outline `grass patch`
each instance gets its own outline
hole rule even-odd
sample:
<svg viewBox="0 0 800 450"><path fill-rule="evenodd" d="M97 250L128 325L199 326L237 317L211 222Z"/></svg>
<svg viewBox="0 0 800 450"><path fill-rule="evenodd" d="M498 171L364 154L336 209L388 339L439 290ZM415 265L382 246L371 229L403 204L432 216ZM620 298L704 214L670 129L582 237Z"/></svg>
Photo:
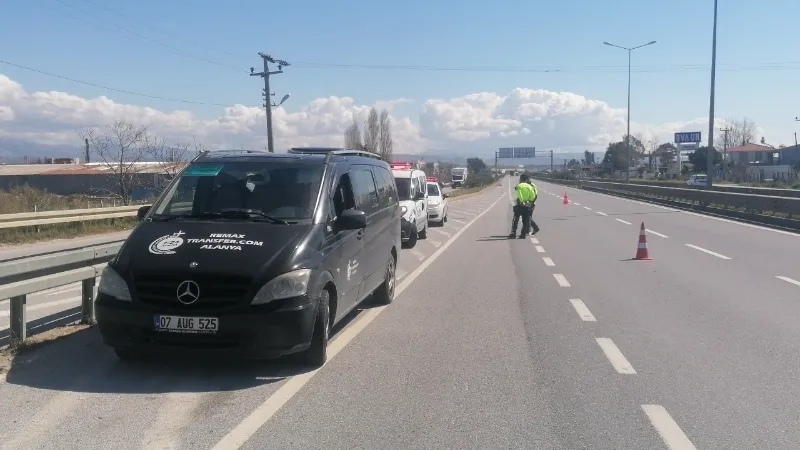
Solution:
<svg viewBox="0 0 800 450"><path fill-rule="evenodd" d="M73 324L49 330L35 335L21 342L13 342L7 347L0 350L0 375L7 374L11 368L14 360L17 356L25 354L43 346L57 341L89 328L93 325L81 324Z"/></svg>
<svg viewBox="0 0 800 450"><path fill-rule="evenodd" d="M62 224L41 225L37 227L25 227L0 229L0 247L11 245L38 242L89 236L98 234L118 232L132 229L138 222L136 216L128 217L90 221L64 223Z"/></svg>
<svg viewBox="0 0 800 450"><path fill-rule="evenodd" d="M466 188L454 190L449 193L451 199L452 198L462 196L479 192L486 188L491 187L491 185L487 186L481 187Z"/></svg>

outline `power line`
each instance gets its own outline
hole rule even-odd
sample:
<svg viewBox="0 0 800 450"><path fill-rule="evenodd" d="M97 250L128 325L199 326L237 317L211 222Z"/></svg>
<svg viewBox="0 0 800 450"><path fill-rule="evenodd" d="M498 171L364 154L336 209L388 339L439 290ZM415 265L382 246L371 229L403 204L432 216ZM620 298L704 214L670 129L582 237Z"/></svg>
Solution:
<svg viewBox="0 0 800 450"><path fill-rule="evenodd" d="M154 99L181 103L188 104L229 107L233 103L221 103L205 102L188 100L165 97L135 92L106 86L55 74L25 66L2 60L0 60L0 64L4 64L37 73L65 80L85 85L99 88L107 90L136 96ZM254 105L243 105L250 107L258 107Z"/></svg>

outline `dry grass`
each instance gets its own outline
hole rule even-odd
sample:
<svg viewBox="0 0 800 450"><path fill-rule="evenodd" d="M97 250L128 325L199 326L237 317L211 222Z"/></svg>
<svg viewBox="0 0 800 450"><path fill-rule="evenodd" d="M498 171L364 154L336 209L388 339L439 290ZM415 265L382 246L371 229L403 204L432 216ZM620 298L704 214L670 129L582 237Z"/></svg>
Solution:
<svg viewBox="0 0 800 450"><path fill-rule="evenodd" d="M14 359L18 356L34 350L50 343L52 343L89 328L93 325L81 324L73 324L49 330L35 335L22 342L17 342L13 343L6 348L0 350L0 376L7 374L13 365Z"/></svg>
<svg viewBox="0 0 800 450"><path fill-rule="evenodd" d="M131 217L47 225L33 227L0 229L0 247L10 245L28 243L58 239L66 239L90 235L122 231L133 228L137 222L136 217ZM112 199L87 196L83 195L69 196L57 196L44 191L24 186L7 191L0 191L0 214L26 213L37 211L46 211L102 207L119 206L120 202Z"/></svg>

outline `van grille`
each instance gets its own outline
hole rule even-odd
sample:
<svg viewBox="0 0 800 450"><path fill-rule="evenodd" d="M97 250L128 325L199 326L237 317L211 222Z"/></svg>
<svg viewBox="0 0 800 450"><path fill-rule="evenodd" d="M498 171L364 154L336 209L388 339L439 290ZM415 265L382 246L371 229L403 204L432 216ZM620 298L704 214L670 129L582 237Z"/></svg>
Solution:
<svg viewBox="0 0 800 450"><path fill-rule="evenodd" d="M168 273L135 273L133 277L136 290L140 301L154 306L175 307L188 310L215 308L230 306L240 302L248 292L250 285L250 279L246 277L192 272L184 274ZM199 286L200 294L196 302L189 305L181 303L177 298L177 290L180 284L188 280L194 281Z"/></svg>

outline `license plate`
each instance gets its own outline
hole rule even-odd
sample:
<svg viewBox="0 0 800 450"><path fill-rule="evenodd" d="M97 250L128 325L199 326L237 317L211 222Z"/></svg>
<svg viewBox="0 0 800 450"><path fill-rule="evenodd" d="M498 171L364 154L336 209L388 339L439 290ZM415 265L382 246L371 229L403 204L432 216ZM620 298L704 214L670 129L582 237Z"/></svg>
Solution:
<svg viewBox="0 0 800 450"><path fill-rule="evenodd" d="M219 326L219 319L210 317L195 317L156 315L154 318L154 328L158 331L162 331L179 333L212 334L217 333Z"/></svg>

